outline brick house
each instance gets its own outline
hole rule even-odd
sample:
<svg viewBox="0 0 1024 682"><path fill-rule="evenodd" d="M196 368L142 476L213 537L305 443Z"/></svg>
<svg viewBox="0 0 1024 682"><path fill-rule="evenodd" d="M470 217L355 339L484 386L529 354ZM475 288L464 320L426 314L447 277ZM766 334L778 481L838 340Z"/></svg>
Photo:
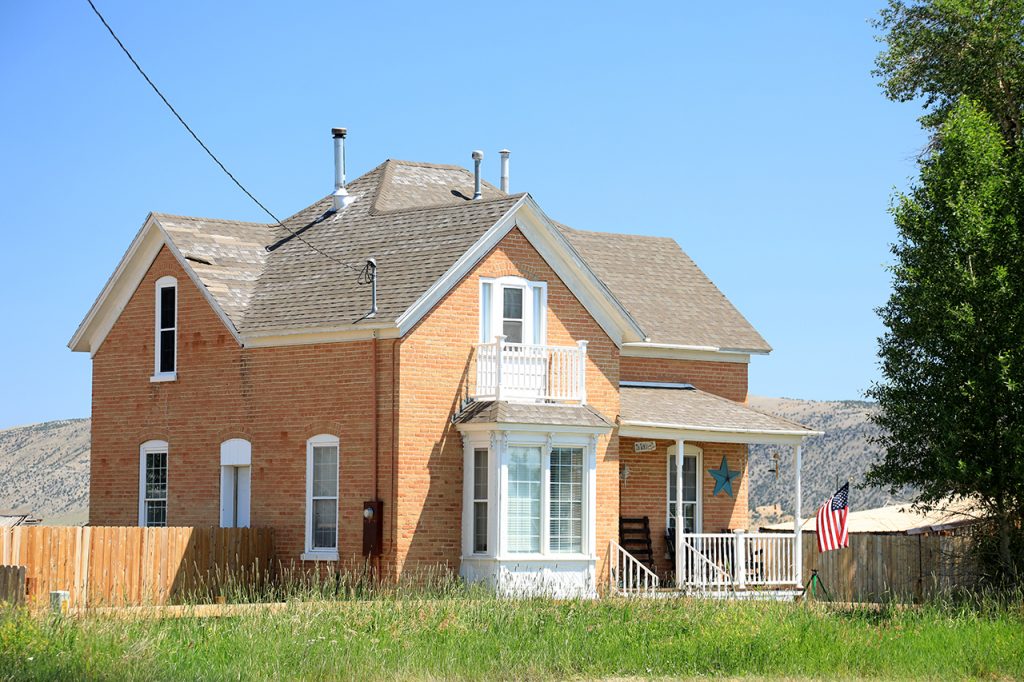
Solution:
<svg viewBox="0 0 1024 682"><path fill-rule="evenodd" d="M388 160L346 186L343 170L343 131L335 129L336 191L278 225L150 214L68 345L93 357L91 525L271 526L283 561L361 563L368 559L394 575L437 564L503 590L582 594L670 585L703 590L791 590L800 586L799 544L790 534L746 535L748 443L778 443L799 462L799 442L815 431L746 408L748 359L771 348L672 239L578 231L550 220L529 194L508 193L508 153L503 151L501 188L482 182L478 157L475 172L452 166Z"/></svg>

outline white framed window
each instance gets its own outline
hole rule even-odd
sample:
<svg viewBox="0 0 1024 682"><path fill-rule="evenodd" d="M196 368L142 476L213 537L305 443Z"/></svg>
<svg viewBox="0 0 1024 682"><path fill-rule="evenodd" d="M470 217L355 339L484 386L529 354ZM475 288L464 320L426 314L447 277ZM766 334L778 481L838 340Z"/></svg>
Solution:
<svg viewBox="0 0 1024 682"><path fill-rule="evenodd" d="M676 526L676 504L680 502L683 521L683 533L700 532L702 525L701 513L702 511L700 477L702 462L702 450L696 446L685 444L682 465L682 497L678 496L676 469L677 446L670 447L667 462L666 528L673 530Z"/></svg>
<svg viewBox="0 0 1024 682"><path fill-rule="evenodd" d="M220 447L221 469L221 490L220 523L221 527L250 527L251 455L251 444L245 439L231 439L222 443Z"/></svg>
<svg viewBox="0 0 1024 682"><path fill-rule="evenodd" d="M549 550L553 553L582 553L583 525L583 495L584 447L553 447L550 452L549 517Z"/></svg>
<svg viewBox="0 0 1024 682"><path fill-rule="evenodd" d="M154 346L155 352L153 381L167 381L176 379L177 329L178 325L177 316L177 283L175 278L168 276L157 279L155 295L155 337Z"/></svg>
<svg viewBox="0 0 1024 682"><path fill-rule="evenodd" d="M306 530L306 552L301 556L305 560L338 560L338 491L340 442L337 436L322 434L310 438L307 442Z"/></svg>
<svg viewBox="0 0 1024 682"><path fill-rule="evenodd" d="M483 344L493 342L496 335L505 335L507 343L519 343L544 345L546 337L546 320L547 286L545 282L532 282L520 277L509 276L495 279L481 278L480 340Z"/></svg>
<svg viewBox="0 0 1024 682"><path fill-rule="evenodd" d="M542 448L538 446L510 446L509 451L508 464L507 548L510 553L541 553L542 493Z"/></svg>
<svg viewBox="0 0 1024 682"><path fill-rule="evenodd" d="M488 526L489 522L488 484L489 470L489 449L485 447L473 449L473 502L473 553L484 553L488 552L489 536Z"/></svg>
<svg viewBox="0 0 1024 682"><path fill-rule="evenodd" d="M167 523L168 475L168 445L166 441L153 440L143 443L140 447L139 512L139 527L165 527Z"/></svg>

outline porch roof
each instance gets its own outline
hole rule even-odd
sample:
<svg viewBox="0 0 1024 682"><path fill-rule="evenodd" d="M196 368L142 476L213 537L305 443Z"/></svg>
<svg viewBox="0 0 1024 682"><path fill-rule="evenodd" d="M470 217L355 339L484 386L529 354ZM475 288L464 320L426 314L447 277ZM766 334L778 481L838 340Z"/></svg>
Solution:
<svg viewBox="0 0 1024 682"><path fill-rule="evenodd" d="M796 422L763 413L736 402L685 385L663 384L625 385L620 386L621 401L620 418L620 434L624 436L694 440L714 442L769 443L799 443L803 438L822 434Z"/></svg>
<svg viewBox="0 0 1024 682"><path fill-rule="evenodd" d="M509 402L510 401L478 401L470 404L452 419L457 425L482 424L525 424L579 427L603 431L610 430L613 424L597 411L588 405L565 405Z"/></svg>

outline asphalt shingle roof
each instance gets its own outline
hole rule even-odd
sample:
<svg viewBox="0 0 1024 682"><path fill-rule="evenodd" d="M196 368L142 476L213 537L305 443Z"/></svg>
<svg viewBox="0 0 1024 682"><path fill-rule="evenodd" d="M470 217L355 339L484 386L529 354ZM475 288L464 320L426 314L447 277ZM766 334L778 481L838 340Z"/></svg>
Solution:
<svg viewBox="0 0 1024 682"><path fill-rule="evenodd" d="M329 195L284 221L287 228L302 235L299 240L277 225L154 214L240 333L253 334L350 328L370 309L370 289L356 280L367 258L376 258L378 269L378 314L373 322L394 322L524 195L506 195L484 181L481 200L473 201L473 173L461 167L389 160L347 185L354 202L341 212L329 213L333 200ZM771 348L672 239L579 231L559 225L567 239L653 342L766 352ZM310 248L303 241L330 255L333 261ZM270 253L263 247L278 242L282 244Z"/></svg>
<svg viewBox="0 0 1024 682"><path fill-rule="evenodd" d="M613 425L601 414L589 406L544 404L522 403L513 403L504 401L473 402L455 417L455 423L467 424L472 423L512 423L575 426L582 426L600 428L609 428Z"/></svg>
<svg viewBox="0 0 1024 682"><path fill-rule="evenodd" d="M769 432L805 432L811 436L814 431L798 423L756 411L739 403L693 388L656 388L620 386L621 401L620 416L622 421L642 422L698 429L704 429Z"/></svg>
<svg viewBox="0 0 1024 682"><path fill-rule="evenodd" d="M677 344L759 352L769 352L771 347L674 240L667 238L582 231L559 225L563 233L595 273L601 279L654 343Z"/></svg>

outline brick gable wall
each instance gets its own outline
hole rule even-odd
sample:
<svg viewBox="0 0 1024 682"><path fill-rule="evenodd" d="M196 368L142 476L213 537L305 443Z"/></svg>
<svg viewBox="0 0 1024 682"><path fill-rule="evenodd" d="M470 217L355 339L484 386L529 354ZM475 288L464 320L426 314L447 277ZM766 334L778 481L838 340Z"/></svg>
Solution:
<svg viewBox="0 0 1024 682"><path fill-rule="evenodd" d="M578 340L588 340L587 385L588 402L612 421L619 414L619 354L616 346L518 229L513 230L421 321L400 345L402 414L399 426L398 564L449 564L456 568L461 551L462 465L463 451L461 436L449 421L471 377L470 364L473 347L479 337L480 278L513 275L548 283L547 344L571 346ZM596 532L598 556L605 556L609 539L617 536L618 510L618 444L616 435L600 437L597 450L597 509Z"/></svg>
<svg viewBox="0 0 1024 682"><path fill-rule="evenodd" d="M139 445L150 438L169 441L168 525L218 526L219 522L220 443L235 436L252 442L251 525L274 527L278 556L284 560L297 559L304 548L305 513L306 439L322 432L340 437L339 550L343 560L359 561L362 547L362 502L373 498L372 400L369 368L373 341L242 350L173 256L163 248L93 359L92 459L90 485L90 523L94 525L138 525ZM167 274L178 281L178 381L152 384L155 280ZM391 342L379 341L378 350L381 490L390 490L390 429Z"/></svg>

